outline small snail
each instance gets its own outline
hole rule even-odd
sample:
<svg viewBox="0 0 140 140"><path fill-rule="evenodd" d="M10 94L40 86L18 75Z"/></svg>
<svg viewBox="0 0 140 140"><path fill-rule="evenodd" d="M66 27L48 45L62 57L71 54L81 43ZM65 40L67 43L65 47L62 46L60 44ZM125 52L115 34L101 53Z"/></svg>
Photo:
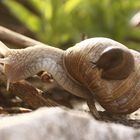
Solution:
<svg viewBox="0 0 140 140"><path fill-rule="evenodd" d="M41 45L37 45L33 46L23 49L10 49L1 42L0 47L0 51L4 57L0 59L0 63L4 63L4 72L7 77L8 81L7 83L14 82L24 79L37 73L40 71L46 71L51 74L53 78L57 81L60 86L71 93L77 96L84 98L87 102L89 106L91 111L95 117L100 117L94 105L94 99L108 112L118 114L128 114L135 111L139 108L140 104L140 54L133 50L129 49L120 43L110 39L106 38L92 38L83 41L77 44L73 47L69 48L65 51L60 49L49 46Z"/></svg>

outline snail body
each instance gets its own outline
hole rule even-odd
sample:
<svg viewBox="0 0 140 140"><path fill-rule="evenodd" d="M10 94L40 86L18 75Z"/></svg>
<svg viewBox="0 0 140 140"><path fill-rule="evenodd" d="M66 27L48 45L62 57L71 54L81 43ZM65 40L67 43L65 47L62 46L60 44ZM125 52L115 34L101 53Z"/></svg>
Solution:
<svg viewBox="0 0 140 140"><path fill-rule="evenodd" d="M48 46L38 45L30 47L23 49L10 49L5 46L1 43L0 51L5 57L0 59L0 63L4 63L4 72L9 82L16 82L20 80L24 79L37 73L42 70L46 71L51 74L54 79L58 82L58 84L66 90L75 95L83 98L88 101L90 98L94 98L108 112L112 113L121 114L128 114L138 109L140 105L140 69L139 63L140 61L140 54L133 50L129 49L123 45L117 42L107 38L94 38L85 40L66 50L66 51ZM96 110L94 107L94 100L93 103L93 108ZM95 110L95 115L98 115Z"/></svg>

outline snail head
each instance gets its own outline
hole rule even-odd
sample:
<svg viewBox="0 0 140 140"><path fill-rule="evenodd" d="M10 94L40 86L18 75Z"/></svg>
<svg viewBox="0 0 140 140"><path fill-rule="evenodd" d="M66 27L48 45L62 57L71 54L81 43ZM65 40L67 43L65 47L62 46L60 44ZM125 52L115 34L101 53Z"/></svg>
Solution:
<svg viewBox="0 0 140 140"><path fill-rule="evenodd" d="M12 83L16 82L23 79L22 78L21 76L23 75L23 72L21 68L22 68L21 63L19 67L19 64L21 62L18 62L22 56L19 55L21 54L19 54L13 49L8 48L7 46L0 41L0 52L1 56L2 56L4 57L0 58L0 63L2 67L2 72L6 75L7 79L7 90L9 89L9 85L12 81Z"/></svg>
<svg viewBox="0 0 140 140"><path fill-rule="evenodd" d="M115 47L108 47L102 52L97 62L96 63L97 68L101 69L101 78L108 80L122 80L128 77L134 69L134 58L129 49L125 48Z"/></svg>

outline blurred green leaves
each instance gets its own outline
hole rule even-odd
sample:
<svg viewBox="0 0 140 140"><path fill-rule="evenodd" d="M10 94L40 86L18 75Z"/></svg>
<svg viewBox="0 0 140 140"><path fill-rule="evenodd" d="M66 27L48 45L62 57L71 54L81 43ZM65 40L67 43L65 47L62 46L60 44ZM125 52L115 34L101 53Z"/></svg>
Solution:
<svg viewBox="0 0 140 140"><path fill-rule="evenodd" d="M128 45L131 44L130 47L138 49L138 44L133 43L129 43L127 39L129 37L135 37L140 39L140 29L134 29L129 26L129 21L133 14L140 9L140 0L116 0L118 1L112 0L55 0L31 0L27 2L34 7L40 12L40 15L36 15L25 7L19 2L16 0L4 0L3 3L10 8L11 12L15 14L15 16L19 18L25 25L37 35L38 39L48 44L59 47L68 47L80 41L83 34L89 37L95 37L99 36L108 37L116 40Z"/></svg>
<svg viewBox="0 0 140 140"><path fill-rule="evenodd" d="M23 22L28 28L31 28L29 29L35 32L38 32L39 31L38 28L40 26L40 22L41 22L39 18L34 15L20 4L13 0L9 1L10 0L5 0L4 2L10 9L15 16L19 18L19 20Z"/></svg>

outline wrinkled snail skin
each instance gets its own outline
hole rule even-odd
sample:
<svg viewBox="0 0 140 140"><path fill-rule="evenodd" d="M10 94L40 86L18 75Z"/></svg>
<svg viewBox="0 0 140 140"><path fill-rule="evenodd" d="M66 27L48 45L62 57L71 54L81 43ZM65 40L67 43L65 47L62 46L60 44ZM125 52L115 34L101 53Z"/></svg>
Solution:
<svg viewBox="0 0 140 140"><path fill-rule="evenodd" d="M58 84L71 93L77 96L79 96L83 98L87 98L88 91L83 87L81 87L78 85L68 77L63 67L63 57L64 51L60 49L43 45L36 45L36 46L25 48L27 49L10 49L8 54L5 58L0 60L1 63L3 63L3 60L5 64L4 69L5 74L7 77L8 81L13 82L13 83L27 78L34 75L43 70L46 71L51 74ZM4 59L5 60L7 60L7 59L9 60L5 63Z"/></svg>
<svg viewBox="0 0 140 140"><path fill-rule="evenodd" d="M0 62L5 64L4 70L6 75L10 82L15 82L24 79L37 73L42 70L44 70L51 74L61 87L75 95L86 99L87 100L94 98L99 104L105 108L107 112L119 114L127 114L132 112L138 109L140 105L140 79L140 54L137 52L129 49L123 45L117 42L107 38L91 38L83 41L70 48L65 51L57 48L42 46L44 45L39 45L31 47L24 49L14 50L5 48L4 51L5 59L0 58ZM93 114L98 118L98 114L94 105L94 99L93 101L92 109L94 109ZM91 104L92 99L89 103Z"/></svg>

